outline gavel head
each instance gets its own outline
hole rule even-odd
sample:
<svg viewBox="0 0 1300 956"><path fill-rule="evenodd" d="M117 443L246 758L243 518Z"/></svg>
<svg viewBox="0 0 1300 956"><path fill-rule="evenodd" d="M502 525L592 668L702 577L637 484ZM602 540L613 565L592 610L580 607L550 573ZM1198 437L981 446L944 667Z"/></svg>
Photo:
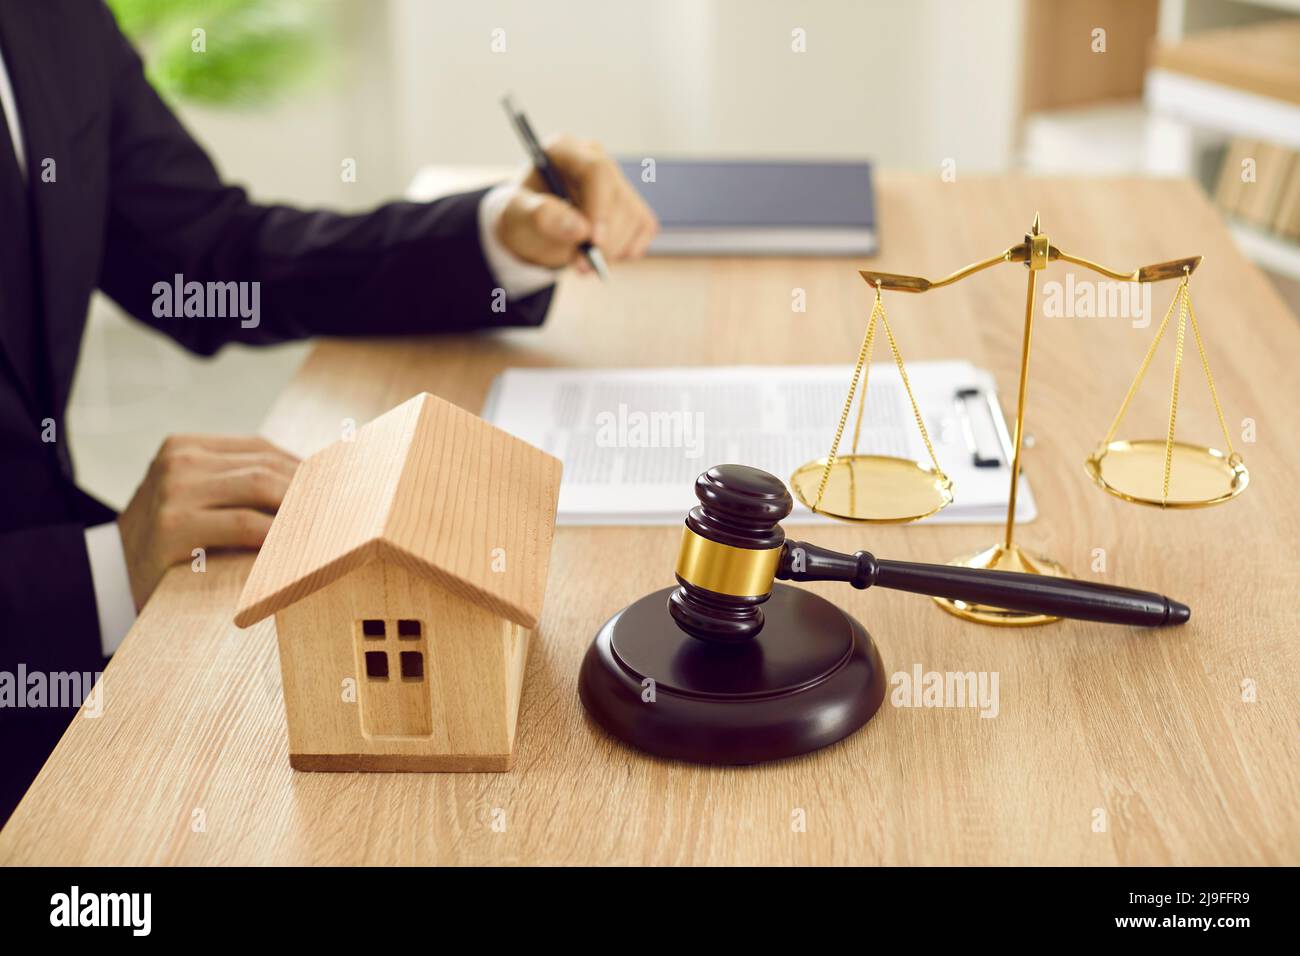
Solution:
<svg viewBox="0 0 1300 956"><path fill-rule="evenodd" d="M743 642L755 636L763 627L762 605L770 596L786 538L779 522L791 512L793 501L784 484L776 476L752 467L732 464L711 467L697 478L694 491L700 503L687 515L676 570L679 586L668 597L668 610L681 629L700 639L726 643Z"/></svg>

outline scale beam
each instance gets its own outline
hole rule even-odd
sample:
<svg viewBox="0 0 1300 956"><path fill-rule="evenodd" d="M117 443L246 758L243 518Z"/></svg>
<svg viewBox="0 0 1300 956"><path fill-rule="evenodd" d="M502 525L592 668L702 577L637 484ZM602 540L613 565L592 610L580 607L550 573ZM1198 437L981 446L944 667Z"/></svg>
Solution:
<svg viewBox="0 0 1300 956"><path fill-rule="evenodd" d="M1003 263L1026 263L1030 262L1032 243L1022 242L1011 247L1001 254L966 266L941 279L931 280L923 277L866 270L860 270L859 274L869 285L885 290L920 293L950 285L993 266ZM1048 261L1061 261L1080 266L1117 281L1155 282L1184 277L1195 271L1203 261L1200 255L1146 265L1129 272L1113 270L1087 259L1067 253L1053 245L1049 245Z"/></svg>

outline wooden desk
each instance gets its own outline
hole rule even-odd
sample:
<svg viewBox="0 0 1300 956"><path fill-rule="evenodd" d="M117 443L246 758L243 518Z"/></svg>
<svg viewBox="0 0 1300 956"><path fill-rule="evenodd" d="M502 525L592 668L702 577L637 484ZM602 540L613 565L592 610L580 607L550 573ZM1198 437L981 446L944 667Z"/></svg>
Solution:
<svg viewBox="0 0 1300 956"><path fill-rule="evenodd" d="M586 720L574 690L580 658L597 626L625 603L671 580L677 529L564 528L557 535L545 613L526 676L517 769L501 775L307 774L290 771L272 622L242 633L229 623L250 557L212 557L205 575L180 566L169 574L106 672L103 717L75 721L0 837L0 862L55 864L605 863L1232 864L1300 862L1296 614L1297 361L1300 331L1265 279L1235 251L1210 204L1187 182L882 177L880 269L938 275L1013 243L1040 209L1045 231L1068 249L1120 268L1202 252L1193 292L1229 420L1256 419L1258 442L1241 446L1254 477L1241 500L1203 511L1162 513L1112 500L1088 482L1081 461L1103 434L1153 333L1117 319L1041 319L1036 330L1027 428L1036 439L1025 464L1042 514L1020 537L1084 576L1164 591L1194 606L1188 627L1157 632L1074 623L1011 631L966 624L913 595L820 587L874 631L889 671L998 671L1001 712L986 720L970 709L883 709L864 731L824 751L777 764L736 769L682 765L647 758L617 745ZM653 261L619 271L610 286L566 280L545 330L411 342L320 344L266 419L265 434L302 454L335 439L345 418L364 421L424 388L476 410L492 377L506 365L850 362L870 300L850 260ZM994 370L1004 395L1014 396L1025 282L1021 267L1004 266L947 290L888 302L905 358L967 357ZM943 560L994 541L996 527L911 527L819 529L823 544L904 559ZM1179 435L1213 443L1217 426L1193 353L1185 370ZM1128 421L1161 435L1170 362L1162 357ZM807 313L791 313L793 288L807 290ZM1155 289L1156 322L1174 287ZM1096 548L1106 551L1106 573L1091 571ZM791 828L794 810L806 811L806 833ZM1244 680L1255 682L1257 702L1242 701Z"/></svg>

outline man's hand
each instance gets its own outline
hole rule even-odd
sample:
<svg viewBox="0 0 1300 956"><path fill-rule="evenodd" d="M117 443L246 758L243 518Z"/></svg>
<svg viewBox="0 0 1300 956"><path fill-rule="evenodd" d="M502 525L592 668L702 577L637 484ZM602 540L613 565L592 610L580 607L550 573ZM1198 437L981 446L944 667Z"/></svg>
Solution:
<svg viewBox="0 0 1300 956"><path fill-rule="evenodd" d="M297 459L260 438L201 436L170 436L161 447L138 490L118 519L134 603L141 609L167 569L178 562L191 560L193 548L256 548L261 545L299 463Z"/></svg>
<svg viewBox="0 0 1300 956"><path fill-rule="evenodd" d="M599 143L562 136L549 140L545 147L548 158L562 177L574 205L550 194L534 168L520 180L520 189L507 204L496 226L499 240L520 260L557 269L572 264L580 271L591 271L578 245L589 240L600 249L609 263L642 256L658 230L658 220Z"/></svg>

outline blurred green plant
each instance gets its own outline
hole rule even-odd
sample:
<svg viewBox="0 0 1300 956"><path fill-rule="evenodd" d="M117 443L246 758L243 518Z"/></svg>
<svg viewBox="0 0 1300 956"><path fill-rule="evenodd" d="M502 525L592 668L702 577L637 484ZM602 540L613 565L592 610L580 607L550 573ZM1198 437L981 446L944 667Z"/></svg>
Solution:
<svg viewBox="0 0 1300 956"><path fill-rule="evenodd" d="M256 105L269 102L308 82L321 61L324 33L320 21L321 3L309 4L299 0L107 0L122 30L137 46L145 60L148 79L165 96L216 106Z"/></svg>

